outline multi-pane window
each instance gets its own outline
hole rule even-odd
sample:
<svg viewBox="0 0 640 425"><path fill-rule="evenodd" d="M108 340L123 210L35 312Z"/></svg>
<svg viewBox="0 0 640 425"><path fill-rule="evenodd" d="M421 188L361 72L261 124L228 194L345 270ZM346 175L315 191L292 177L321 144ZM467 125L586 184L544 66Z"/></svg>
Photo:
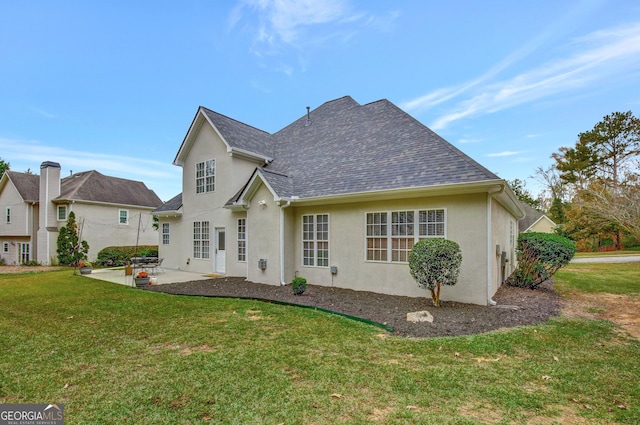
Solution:
<svg viewBox="0 0 640 425"><path fill-rule="evenodd" d="M30 261L30 244L26 243L22 243L21 245L20 243L20 253L19 251L20 259L20 263L22 264L26 263Z"/></svg>
<svg viewBox="0 0 640 425"><path fill-rule="evenodd" d="M170 243L170 223L163 223L162 226L162 244L165 245L169 245Z"/></svg>
<svg viewBox="0 0 640 425"><path fill-rule="evenodd" d="M193 257L196 259L208 259L210 255L210 246L209 221L198 221L194 222L193 245Z"/></svg>
<svg viewBox="0 0 640 425"><path fill-rule="evenodd" d="M203 162L196 163L196 193L214 192L215 188L215 159L211 159Z"/></svg>
<svg viewBox="0 0 640 425"><path fill-rule="evenodd" d="M119 210L119 224L128 225L129 221L128 219L129 217L129 211L127 210Z"/></svg>
<svg viewBox="0 0 640 425"><path fill-rule="evenodd" d="M246 225L246 218L240 218L237 222L237 244L238 242L237 249L238 249L237 253L237 257L238 261L242 262L246 262L246 248L247 248L246 244L247 240Z"/></svg>
<svg viewBox="0 0 640 425"><path fill-rule="evenodd" d="M446 221L445 209L431 209L429 210L416 210L366 213L366 260L384 262L407 262L409 253L416 242L421 239L436 237L445 237Z"/></svg>
<svg viewBox="0 0 640 425"><path fill-rule="evenodd" d="M7 224L11 223L11 208L6 208L6 222Z"/></svg>
<svg viewBox="0 0 640 425"><path fill-rule="evenodd" d="M9 244L8 242L4 242L3 244L3 248L2 248L4 253L8 253L9 251Z"/></svg>
<svg viewBox="0 0 640 425"><path fill-rule="evenodd" d="M387 213L367 213L366 235L367 251L367 260L372 261L387 261L387 252L388 242L387 238L388 234Z"/></svg>
<svg viewBox="0 0 640 425"><path fill-rule="evenodd" d="M318 214L316 215L302 215L302 221L303 227L302 231L303 253L303 265L308 266L329 267L329 218L328 214Z"/></svg>
<svg viewBox="0 0 640 425"><path fill-rule="evenodd" d="M57 208L57 212L58 218L57 216L58 221L65 221L67 218L67 210L66 205L59 205Z"/></svg>

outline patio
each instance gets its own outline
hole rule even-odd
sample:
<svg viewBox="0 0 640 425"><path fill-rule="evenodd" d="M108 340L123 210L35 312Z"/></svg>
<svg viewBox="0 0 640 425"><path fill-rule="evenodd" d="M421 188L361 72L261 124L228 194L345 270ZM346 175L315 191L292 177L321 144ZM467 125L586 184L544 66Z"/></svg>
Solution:
<svg viewBox="0 0 640 425"><path fill-rule="evenodd" d="M157 279L156 285L160 285L181 282L212 279L219 276L214 274L205 275L201 273L190 272L181 270L171 269L164 268L164 272L151 275L151 277ZM134 287L133 276L125 276L124 268L107 268L103 269L94 269L91 274L82 275L91 278Z"/></svg>

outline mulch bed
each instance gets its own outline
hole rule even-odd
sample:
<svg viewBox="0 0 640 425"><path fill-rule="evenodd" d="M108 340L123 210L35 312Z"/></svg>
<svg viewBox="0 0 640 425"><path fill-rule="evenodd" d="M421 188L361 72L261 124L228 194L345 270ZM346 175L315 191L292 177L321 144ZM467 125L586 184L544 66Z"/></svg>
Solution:
<svg viewBox="0 0 640 425"><path fill-rule="evenodd" d="M253 283L241 277L226 277L214 279L153 286L148 286L146 290L182 295L210 296L261 299L317 307L387 325L393 327L396 335L421 338L428 337L466 335L483 333L502 328L541 323L559 314L562 306L561 298L553 288L553 281L546 282L535 290L523 289L502 285L493 298L498 304L494 306L483 306L453 302L441 302L441 307L437 308L432 305L429 292L425 290L425 297L417 298L387 295L332 287L308 285L305 293L300 296L293 295L291 286L276 286ZM433 322L410 323L406 319L406 313L427 310L434 316Z"/></svg>

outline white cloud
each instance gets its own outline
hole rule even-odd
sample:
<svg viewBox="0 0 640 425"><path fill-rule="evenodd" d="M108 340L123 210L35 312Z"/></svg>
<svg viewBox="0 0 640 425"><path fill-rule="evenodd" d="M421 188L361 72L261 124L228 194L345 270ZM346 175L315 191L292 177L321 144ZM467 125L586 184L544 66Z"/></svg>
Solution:
<svg viewBox="0 0 640 425"><path fill-rule="evenodd" d="M512 151L503 151L503 152L487 154L486 156L491 157L505 157L517 155L524 152Z"/></svg>
<svg viewBox="0 0 640 425"><path fill-rule="evenodd" d="M532 48L526 48L511 59L507 58L491 70L475 80L455 88L440 89L402 104L406 110L419 110L447 102L470 91L467 97L448 107L448 111L436 119L430 126L434 130L442 129L452 122L468 117L491 113L519 105L586 88L598 82L604 83L611 78L621 78L640 70L640 22L625 25L595 32L575 40L570 45L574 53L563 58L547 62L533 69L521 73L506 80L495 82L488 82L497 72L505 69L512 61L529 51Z"/></svg>

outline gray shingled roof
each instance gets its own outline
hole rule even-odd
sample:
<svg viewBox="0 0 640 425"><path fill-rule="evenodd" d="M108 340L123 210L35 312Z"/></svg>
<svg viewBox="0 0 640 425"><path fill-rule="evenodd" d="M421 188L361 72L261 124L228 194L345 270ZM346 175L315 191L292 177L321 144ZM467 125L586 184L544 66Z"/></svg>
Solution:
<svg viewBox="0 0 640 425"><path fill-rule="evenodd" d="M153 213L157 213L171 211L178 211L182 206L182 192L169 200L151 212Z"/></svg>
<svg viewBox="0 0 640 425"><path fill-rule="evenodd" d="M348 96L325 103L310 113L311 124L307 125L306 115L274 134L275 144L274 161L264 169L288 176L292 182L287 187L295 188L293 194L301 198L418 187L423 187L494 180L500 180L497 176L466 155L418 121L387 100L360 105Z"/></svg>
<svg viewBox="0 0 640 425"><path fill-rule="evenodd" d="M7 176L13 183L22 198L26 202L38 202L39 198L39 175L18 172L10 171L6 171Z"/></svg>
<svg viewBox="0 0 640 425"><path fill-rule="evenodd" d="M525 217L518 221L518 229L520 233L524 232L543 216L544 214L525 202L521 202L522 205L525 212Z"/></svg>
<svg viewBox="0 0 640 425"><path fill-rule="evenodd" d="M163 204L160 198L142 182L119 178L106 176L94 170L85 172L77 173L61 179L61 193L57 200L78 200L147 207L157 207Z"/></svg>
<svg viewBox="0 0 640 425"><path fill-rule="evenodd" d="M215 126L223 137L231 147L236 148L270 158L273 157L272 135L266 132L203 107L201 107L203 111L208 118Z"/></svg>

